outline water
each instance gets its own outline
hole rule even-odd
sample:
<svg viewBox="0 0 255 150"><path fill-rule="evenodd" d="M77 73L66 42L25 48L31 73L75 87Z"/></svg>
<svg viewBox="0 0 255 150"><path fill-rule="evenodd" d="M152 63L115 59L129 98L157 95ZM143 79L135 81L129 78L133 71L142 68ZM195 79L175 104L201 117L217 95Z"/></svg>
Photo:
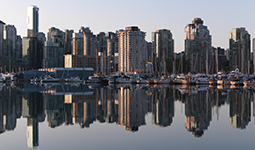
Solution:
<svg viewBox="0 0 255 150"><path fill-rule="evenodd" d="M89 149L125 150L136 149L173 149L177 150L190 149L253 149L253 140L255 131L254 124L255 108L253 103L255 96L253 90L240 87L213 87L149 86L128 86L130 85L120 86L100 87L100 86L49 84L43 86L27 84L21 85L0 85L1 90L0 93L0 150L30 149L35 148L39 150L48 150L61 149L65 150L74 149L78 150Z"/></svg>

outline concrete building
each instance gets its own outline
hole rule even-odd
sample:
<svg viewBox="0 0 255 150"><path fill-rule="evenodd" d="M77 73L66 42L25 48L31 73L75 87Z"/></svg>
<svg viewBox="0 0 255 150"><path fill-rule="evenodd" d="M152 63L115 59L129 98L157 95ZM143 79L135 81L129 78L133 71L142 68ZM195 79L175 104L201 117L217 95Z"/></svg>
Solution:
<svg viewBox="0 0 255 150"><path fill-rule="evenodd" d="M211 37L209 29L205 26L203 24L203 20L199 18L195 18L192 22L192 24L188 24L185 28L185 52L186 60L187 58L190 62L190 68L189 70L193 72L203 72L208 74L211 68L211 63L209 58L211 57Z"/></svg>
<svg viewBox="0 0 255 150"><path fill-rule="evenodd" d="M36 35L39 31L39 8L36 6L31 5L33 6L29 6L27 10L27 35L28 37L32 37Z"/></svg>
<svg viewBox="0 0 255 150"><path fill-rule="evenodd" d="M250 41L250 34L244 29L246 28L238 27L240 28L236 28L232 29L229 35L229 61L231 70L233 70L237 68L243 73L246 74L250 74L250 52L251 54L250 46L251 42Z"/></svg>
<svg viewBox="0 0 255 150"><path fill-rule="evenodd" d="M38 32L36 35L37 39L43 43L47 42L46 41L46 38L44 33L42 32Z"/></svg>
<svg viewBox="0 0 255 150"><path fill-rule="evenodd" d="M60 67L64 67L64 58L63 47L60 47L58 43L50 42L49 41L45 42L45 44L43 58L43 68L49 68Z"/></svg>
<svg viewBox="0 0 255 150"><path fill-rule="evenodd" d="M3 52L4 47L3 40L3 31L5 23L0 20L0 54L4 53Z"/></svg>
<svg viewBox="0 0 255 150"><path fill-rule="evenodd" d="M152 42L146 42L147 44L147 60L148 62L152 62Z"/></svg>
<svg viewBox="0 0 255 150"><path fill-rule="evenodd" d="M47 33L47 42L51 42L58 43L59 47L60 47L64 48L65 42L65 32L64 32L57 28L53 27L49 28L49 29Z"/></svg>
<svg viewBox="0 0 255 150"><path fill-rule="evenodd" d="M16 44L16 57L18 60L22 60L22 40L21 36L18 35L17 37Z"/></svg>
<svg viewBox="0 0 255 150"><path fill-rule="evenodd" d="M83 55L98 55L98 49L97 51L98 45L97 47L98 43L97 39L96 37L90 29L89 27L80 27L79 33L82 33L83 35L84 44L83 47L84 51L83 49Z"/></svg>
<svg viewBox="0 0 255 150"><path fill-rule="evenodd" d="M24 37L22 43L22 59L23 67L27 69L37 69L42 68L43 52L43 43L36 38L38 37Z"/></svg>
<svg viewBox="0 0 255 150"><path fill-rule="evenodd" d="M84 48L84 43L83 34L81 33L73 33L73 49L72 54L75 55L84 55L84 50L83 52Z"/></svg>
<svg viewBox="0 0 255 150"><path fill-rule="evenodd" d="M118 63L119 71L122 72L130 72L128 73L135 71L144 71L146 68L146 46L145 35L146 33L142 31L136 26L125 27L125 31L118 31L118 43L119 41L118 50L119 55L118 59Z"/></svg>
<svg viewBox="0 0 255 150"><path fill-rule="evenodd" d="M167 73L171 73L173 70L173 63L172 63L174 59L174 42L171 31L166 29L162 29L158 30L154 31L156 32L152 32L152 47L153 57L154 73L159 74L157 73L167 75Z"/></svg>
<svg viewBox="0 0 255 150"><path fill-rule="evenodd" d="M72 54L72 49L73 49L72 45L73 37L72 38L74 31L72 30L67 30L66 28L65 33L65 37L64 50L64 54Z"/></svg>
<svg viewBox="0 0 255 150"><path fill-rule="evenodd" d="M4 40L4 49L3 53L4 55L15 59L16 57L16 47L17 33L16 29L14 25L4 25L4 30L3 28L4 34L3 38Z"/></svg>

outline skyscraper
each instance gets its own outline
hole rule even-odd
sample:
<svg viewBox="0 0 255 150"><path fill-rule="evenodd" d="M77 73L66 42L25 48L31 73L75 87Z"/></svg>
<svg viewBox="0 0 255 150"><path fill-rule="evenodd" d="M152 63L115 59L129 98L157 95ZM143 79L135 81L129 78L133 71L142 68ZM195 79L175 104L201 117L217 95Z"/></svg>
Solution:
<svg viewBox="0 0 255 150"><path fill-rule="evenodd" d="M4 49L3 42L3 30L5 23L0 20L0 54L4 53L3 52L3 47Z"/></svg>
<svg viewBox="0 0 255 150"><path fill-rule="evenodd" d="M142 31L136 26L129 26L131 27L126 27L124 31L118 31L118 43L119 41L118 49L119 55L118 60L119 64L118 62L119 71L122 72L132 72L138 70L142 71L146 69L146 65L145 67L146 61L146 46L145 35L146 33Z"/></svg>
<svg viewBox="0 0 255 150"><path fill-rule="evenodd" d="M15 52L16 46L17 34L16 29L14 25L5 25L4 28L4 49L3 54L6 56L14 58L16 57L16 53Z"/></svg>
<svg viewBox="0 0 255 150"><path fill-rule="evenodd" d="M203 25L203 20L200 18L195 18L192 22L192 24L188 24L185 28L185 53L186 57L190 62L190 70L193 72L204 72L209 73L211 62L210 64L211 50L211 37L210 32L207 27Z"/></svg>
<svg viewBox="0 0 255 150"><path fill-rule="evenodd" d="M72 36L74 32L73 30L65 30L65 39L64 50L64 54L72 54L72 40L73 40Z"/></svg>
<svg viewBox="0 0 255 150"><path fill-rule="evenodd" d="M153 57L154 62L154 64L153 62L155 72L158 73L166 75L168 71L170 74L173 70L173 66L172 63L174 59L174 42L171 31L166 29L159 29L161 30L156 30L156 31L152 33L152 48L154 59Z"/></svg>
<svg viewBox="0 0 255 150"><path fill-rule="evenodd" d="M249 68L248 70L250 63L249 65L250 61L250 34L243 28L239 27L239 28L233 28L229 35L229 58L230 68L233 70L237 68L243 73L247 74L248 73L249 75Z"/></svg>
<svg viewBox="0 0 255 150"><path fill-rule="evenodd" d="M32 6L34 5L30 6L29 6L27 10L27 35L28 37L32 37L36 35L37 32L38 34L39 30L39 8L36 6Z"/></svg>

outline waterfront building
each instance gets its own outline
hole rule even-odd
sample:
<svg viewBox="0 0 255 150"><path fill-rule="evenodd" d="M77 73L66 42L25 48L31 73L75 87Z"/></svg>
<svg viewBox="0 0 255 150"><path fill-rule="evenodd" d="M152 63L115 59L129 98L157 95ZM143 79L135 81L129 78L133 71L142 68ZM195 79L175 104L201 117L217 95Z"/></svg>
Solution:
<svg viewBox="0 0 255 150"><path fill-rule="evenodd" d="M225 50L223 48L219 47L215 48L217 47L212 47L211 51L212 55L211 60L211 68L212 66L211 71L213 73L217 73L219 71L223 70L227 71L228 69L229 64L227 58L225 54Z"/></svg>
<svg viewBox="0 0 255 150"><path fill-rule="evenodd" d="M82 33L84 42L83 43L83 51L82 55L98 55L98 49L97 51L98 45L97 47L98 42L96 37L90 29L89 27L80 27L79 33Z"/></svg>
<svg viewBox="0 0 255 150"><path fill-rule="evenodd" d="M173 65L172 63L174 59L174 42L171 31L166 29L161 29L159 30L154 31L156 32L152 32L152 47L153 57L154 73L157 74L157 73L167 75L167 73L171 73L173 70Z"/></svg>
<svg viewBox="0 0 255 150"><path fill-rule="evenodd" d="M65 63L64 67L67 68L80 68L86 67L93 68L96 72L100 72L99 71L104 74L107 74L111 68L110 64L111 58L112 57L106 56L98 56L80 55L74 55L68 54L70 55L64 55L64 59ZM102 72L103 68L105 68L106 72ZM103 60L105 61L102 61Z"/></svg>
<svg viewBox="0 0 255 150"><path fill-rule="evenodd" d="M36 38L38 37L24 37L22 41L22 57L23 67L29 69L37 69L42 68L43 52L43 43Z"/></svg>
<svg viewBox="0 0 255 150"><path fill-rule="evenodd" d="M18 60L22 60L22 39L20 35L17 36L16 45L16 57Z"/></svg>
<svg viewBox="0 0 255 150"><path fill-rule="evenodd" d="M5 23L4 22L0 20L0 54L3 54L4 45L3 42L4 44L3 39L3 31Z"/></svg>
<svg viewBox="0 0 255 150"><path fill-rule="evenodd" d="M47 35L47 42L51 42L58 43L59 47L60 47L64 48L65 42L65 32L64 32L57 28L53 27L49 28Z"/></svg>
<svg viewBox="0 0 255 150"><path fill-rule="evenodd" d="M118 48L118 52L119 54L118 59L118 63L119 71L122 72L130 72L128 73L135 71L144 71L146 68L146 46L145 35L146 33L142 31L136 26L129 26L131 27L126 27L124 31L118 31L118 44L119 42Z"/></svg>
<svg viewBox="0 0 255 150"><path fill-rule="evenodd" d="M108 74L112 72L117 72L118 70L118 65L117 67L118 61L118 60L115 55L117 52L118 54L118 39L117 34L112 32L108 32L107 34L106 32L107 44L107 56L111 57L111 59L110 63L111 69L110 69Z"/></svg>
<svg viewBox="0 0 255 150"><path fill-rule="evenodd" d="M84 47L84 43L83 34L81 33L73 33L73 49L72 54L75 55L84 55L84 51L83 53Z"/></svg>
<svg viewBox="0 0 255 150"><path fill-rule="evenodd" d="M229 35L229 62L231 70L233 70L237 68L243 73L245 74L249 74L250 72L250 52L251 54L250 47L250 35L246 29L241 27L236 28L232 29Z"/></svg>
<svg viewBox="0 0 255 150"><path fill-rule="evenodd" d="M147 44L147 60L148 62L152 62L152 42L146 42Z"/></svg>
<svg viewBox="0 0 255 150"><path fill-rule="evenodd" d="M32 6L34 5L30 6L29 6L27 10L27 35L28 37L32 37L36 36L36 35L39 31L39 8L36 6Z"/></svg>
<svg viewBox="0 0 255 150"><path fill-rule="evenodd" d="M185 53L186 59L188 59L190 63L190 71L195 72L203 72L208 74L211 67L210 65L211 63L209 58L211 58L211 37L209 29L205 26L203 24L203 20L200 18L195 18L192 22L192 24L188 24L185 28Z"/></svg>
<svg viewBox="0 0 255 150"><path fill-rule="evenodd" d="M4 37L3 35L4 43L4 49L3 54L8 57L15 58L16 58L16 46L17 34L16 27L13 25L4 25Z"/></svg>
<svg viewBox="0 0 255 150"><path fill-rule="evenodd" d="M43 68L49 68L60 67L64 67L64 58L63 47L61 47L60 48L59 43L56 43L47 41L46 43L45 41L45 44L43 56Z"/></svg>
<svg viewBox="0 0 255 150"><path fill-rule="evenodd" d="M73 37L72 38L74 31L75 30L70 30L66 29L65 32L65 39L64 48L64 52L65 56L67 54L72 54L72 49L73 49L72 45Z"/></svg>

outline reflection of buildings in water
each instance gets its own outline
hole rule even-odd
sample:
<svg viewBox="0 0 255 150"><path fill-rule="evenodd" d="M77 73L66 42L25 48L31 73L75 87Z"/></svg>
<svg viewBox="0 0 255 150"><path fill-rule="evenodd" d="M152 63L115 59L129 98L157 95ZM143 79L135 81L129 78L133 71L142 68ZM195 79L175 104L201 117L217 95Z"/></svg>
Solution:
<svg viewBox="0 0 255 150"><path fill-rule="evenodd" d="M118 103L116 90L114 90L107 88L106 89L102 88L101 88L99 92L100 93L98 98L97 109L97 119L102 123L106 121L106 122L111 123L117 122L118 116Z"/></svg>
<svg viewBox="0 0 255 150"><path fill-rule="evenodd" d="M37 119L32 118L28 118L27 121L27 145L28 147L33 149L34 148L38 146L39 146L39 134L38 123Z"/></svg>
<svg viewBox="0 0 255 150"><path fill-rule="evenodd" d="M14 88L8 87L9 88L5 87L0 92L1 97L0 98L0 133L6 132L4 131L7 130L14 130L16 126L16 119L21 117L21 109L22 107L21 102L22 96L21 92Z"/></svg>
<svg viewBox="0 0 255 150"><path fill-rule="evenodd" d="M96 106L95 93L92 95L65 95L64 106L65 109L64 114L65 123L66 125L71 124L71 125L76 123L80 124L80 128L89 127L89 125L95 121L96 117Z"/></svg>
<svg viewBox="0 0 255 150"><path fill-rule="evenodd" d="M152 110L152 117L153 124L155 124L162 127L170 126L173 120L174 114L174 106L173 91L168 88L164 88L162 89L156 89L154 93L153 105Z"/></svg>
<svg viewBox="0 0 255 150"><path fill-rule="evenodd" d="M251 112L251 95L249 91L243 90L245 91L231 91L229 94L230 100L230 122L232 126L233 127L239 129L245 129L249 122L250 122Z"/></svg>
<svg viewBox="0 0 255 150"><path fill-rule="evenodd" d="M22 104L22 116L25 118L27 118L27 146L30 148L34 148L38 146L39 144L39 135L38 122L44 122L45 118L44 109L44 104L43 97L41 93L23 93Z"/></svg>
<svg viewBox="0 0 255 150"><path fill-rule="evenodd" d="M47 116L47 120L48 124L49 127L54 128L59 126L63 124L64 120L64 95L57 95L43 94L45 105L45 112Z"/></svg>
<svg viewBox="0 0 255 150"><path fill-rule="evenodd" d="M118 99L119 103L118 114L118 122L117 124L125 126L127 131L131 131L133 132L138 131L138 127L142 125L145 125L145 115L147 112L146 100L147 100L146 94L144 90L129 89L127 88L121 87L118 91Z"/></svg>
<svg viewBox="0 0 255 150"><path fill-rule="evenodd" d="M211 101L209 100L209 96L207 91L202 91L195 94L193 94L188 97L186 97L185 110L185 126L187 130L193 133L195 137L201 137L206 129L208 128L212 119Z"/></svg>

